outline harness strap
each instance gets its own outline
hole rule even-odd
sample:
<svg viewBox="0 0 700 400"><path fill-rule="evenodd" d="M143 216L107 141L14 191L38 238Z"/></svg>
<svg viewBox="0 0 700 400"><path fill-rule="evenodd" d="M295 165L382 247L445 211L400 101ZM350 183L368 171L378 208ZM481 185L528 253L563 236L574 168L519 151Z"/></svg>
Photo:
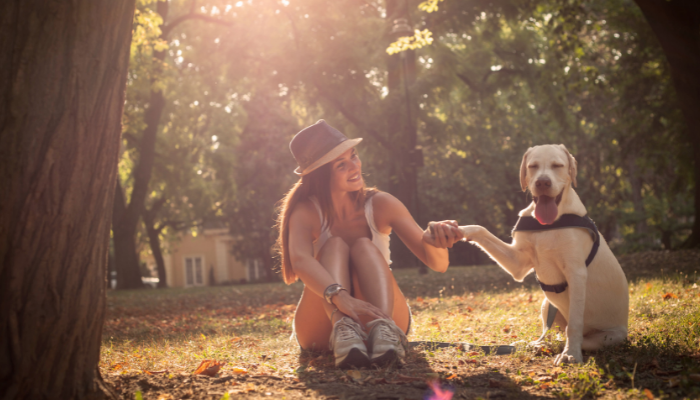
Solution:
<svg viewBox="0 0 700 400"><path fill-rule="evenodd" d="M552 326L558 311L558 309L551 303L549 303L549 306L547 315L547 319L545 322L545 327L543 330L543 332L537 341L539 342L542 341Z"/></svg>
<svg viewBox="0 0 700 400"><path fill-rule="evenodd" d="M512 235L517 231L544 231L562 229L575 227L587 229L590 233L593 240L593 246L585 262L587 268L596 256L600 243L600 234L595 224L589 216L581 216L573 214L564 214L556 221L549 225L542 225L535 218L527 216L520 217L513 230ZM568 286L567 282L554 285L548 285L541 282L535 277L543 291L558 293L565 291Z"/></svg>

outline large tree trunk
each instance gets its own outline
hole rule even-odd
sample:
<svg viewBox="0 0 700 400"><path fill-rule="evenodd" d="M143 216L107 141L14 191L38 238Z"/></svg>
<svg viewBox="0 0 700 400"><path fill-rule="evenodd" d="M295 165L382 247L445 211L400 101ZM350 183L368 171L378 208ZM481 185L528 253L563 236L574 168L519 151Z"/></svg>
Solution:
<svg viewBox="0 0 700 400"><path fill-rule="evenodd" d="M700 111L700 54L700 0L635 0L658 39L670 66L674 84L687 127L687 138L694 154L695 206L695 216L691 236L685 244L686 247L700 247Z"/></svg>
<svg viewBox="0 0 700 400"><path fill-rule="evenodd" d="M71 399L117 397L102 380L98 367L105 303L107 255L112 204L134 8L134 0L93 0L55 1L7 0L0 3L0 184L0 344L0 399Z"/></svg>

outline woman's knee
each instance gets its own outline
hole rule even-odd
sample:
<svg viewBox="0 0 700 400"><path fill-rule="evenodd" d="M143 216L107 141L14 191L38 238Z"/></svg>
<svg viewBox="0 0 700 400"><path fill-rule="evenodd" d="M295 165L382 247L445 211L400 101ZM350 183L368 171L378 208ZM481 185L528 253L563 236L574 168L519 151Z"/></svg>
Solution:
<svg viewBox="0 0 700 400"><path fill-rule="evenodd" d="M326 251L339 252L347 254L349 253L350 249L346 242L342 238L337 236L333 236L327 240L322 249L322 251Z"/></svg>
<svg viewBox="0 0 700 400"><path fill-rule="evenodd" d="M355 241L350 249L350 256L354 258L365 255L368 253L375 253L379 255L379 249L372 243L372 239L366 238L360 238Z"/></svg>
<svg viewBox="0 0 700 400"><path fill-rule="evenodd" d="M350 254L376 249L376 247L370 238L363 237L357 239L353 244L350 250Z"/></svg>

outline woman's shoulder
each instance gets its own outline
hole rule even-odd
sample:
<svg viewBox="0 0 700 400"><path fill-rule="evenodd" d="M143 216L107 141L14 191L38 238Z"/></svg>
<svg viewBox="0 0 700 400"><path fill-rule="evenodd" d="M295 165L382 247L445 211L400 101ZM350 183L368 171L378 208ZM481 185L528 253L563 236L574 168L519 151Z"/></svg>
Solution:
<svg viewBox="0 0 700 400"><path fill-rule="evenodd" d="M378 191L371 197L372 201L372 207L375 215L393 215L402 210L406 208L401 201L393 195L389 193L385 192Z"/></svg>
<svg viewBox="0 0 700 400"><path fill-rule="evenodd" d="M396 197L389 193L377 190L375 190L367 194L367 200L371 199L374 207L378 207L391 206L396 204L396 202L401 203Z"/></svg>
<svg viewBox="0 0 700 400"><path fill-rule="evenodd" d="M308 224L314 227L320 224L319 216L316 207L310 198L308 198L298 202L291 211L291 221L299 223Z"/></svg>

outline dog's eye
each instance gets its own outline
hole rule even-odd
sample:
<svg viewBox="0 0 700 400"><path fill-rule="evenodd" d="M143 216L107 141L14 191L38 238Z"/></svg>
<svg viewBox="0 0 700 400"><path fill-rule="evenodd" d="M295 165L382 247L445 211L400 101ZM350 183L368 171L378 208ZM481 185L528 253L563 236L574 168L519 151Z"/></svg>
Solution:
<svg viewBox="0 0 700 400"><path fill-rule="evenodd" d="M539 168L537 167L539 166L535 164L533 165L529 165L528 168L533 169Z"/></svg>
<svg viewBox="0 0 700 400"><path fill-rule="evenodd" d="M552 167L555 168L560 168L564 166L563 164L553 164Z"/></svg>

